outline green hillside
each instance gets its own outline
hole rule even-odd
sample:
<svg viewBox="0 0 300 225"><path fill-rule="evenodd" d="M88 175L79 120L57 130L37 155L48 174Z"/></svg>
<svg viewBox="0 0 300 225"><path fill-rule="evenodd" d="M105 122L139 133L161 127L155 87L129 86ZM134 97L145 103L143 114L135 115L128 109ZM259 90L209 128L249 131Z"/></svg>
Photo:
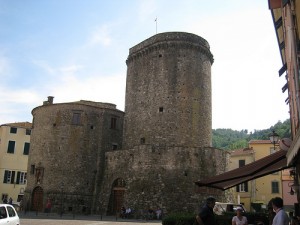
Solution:
<svg viewBox="0 0 300 225"><path fill-rule="evenodd" d="M244 130L238 131L230 129L213 129L213 134L212 141L213 147L222 149L226 150L230 150L247 147L250 140L269 140L269 137L273 130L278 134L280 138L289 138L291 137L290 132L290 120L288 119L283 122L279 121L275 125L263 130L254 130L254 132L252 132L248 133L248 130Z"/></svg>

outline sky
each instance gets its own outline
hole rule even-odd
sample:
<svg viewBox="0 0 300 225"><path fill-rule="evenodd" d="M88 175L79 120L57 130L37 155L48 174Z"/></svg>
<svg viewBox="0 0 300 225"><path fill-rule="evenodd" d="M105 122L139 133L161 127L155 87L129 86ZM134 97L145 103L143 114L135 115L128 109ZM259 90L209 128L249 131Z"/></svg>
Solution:
<svg viewBox="0 0 300 225"><path fill-rule="evenodd" d="M207 40L214 58L212 69L212 129L225 128L249 131L267 129L280 121L284 121L289 118L288 107L285 102L288 92L282 93L281 89L286 83L285 76L278 77L278 71L282 66L280 55L273 23L267 0L242 1L238 0L124 0L0 0L0 124L19 122L32 121L31 109L41 105L50 96L54 96L54 103L59 103L85 100L114 103L118 109L124 111L126 78L126 61L130 48L157 33L177 31L193 33Z"/></svg>

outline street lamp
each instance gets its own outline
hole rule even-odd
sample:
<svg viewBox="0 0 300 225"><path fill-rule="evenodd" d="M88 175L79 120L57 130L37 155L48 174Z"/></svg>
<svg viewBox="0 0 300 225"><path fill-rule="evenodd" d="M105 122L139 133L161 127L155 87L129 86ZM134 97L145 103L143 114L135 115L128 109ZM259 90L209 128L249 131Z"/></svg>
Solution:
<svg viewBox="0 0 300 225"><path fill-rule="evenodd" d="M279 135L273 130L272 134L269 136L271 143L273 143L274 147L274 152L275 150L275 146L278 142L279 140Z"/></svg>

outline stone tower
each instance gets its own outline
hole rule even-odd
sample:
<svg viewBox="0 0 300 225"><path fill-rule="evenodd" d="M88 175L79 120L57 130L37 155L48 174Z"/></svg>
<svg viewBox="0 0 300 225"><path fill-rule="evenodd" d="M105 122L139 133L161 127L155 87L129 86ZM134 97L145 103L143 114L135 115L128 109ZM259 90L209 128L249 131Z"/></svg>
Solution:
<svg viewBox="0 0 300 225"><path fill-rule="evenodd" d="M123 140L123 149L119 151L107 152L106 159L105 176L99 201L103 210L114 215L124 205L134 208L138 212L143 212L150 208L160 208L168 212L196 211L200 203L209 195L215 195L220 202L225 194L221 191L211 190L201 190L195 186L194 181L224 172L226 165L226 152L211 147L212 130L211 125L211 66L213 59L209 45L206 40L194 34L178 32L158 34L144 41L130 49L127 61L127 68L126 95Z"/></svg>
<svg viewBox="0 0 300 225"><path fill-rule="evenodd" d="M202 38L194 34L178 32L172 32L158 34L131 48L129 54L127 61L127 75L126 90L125 113L123 147L126 149L142 144L195 147L206 146L211 146L212 127L211 108L211 66L213 59L208 42Z"/></svg>
<svg viewBox="0 0 300 225"><path fill-rule="evenodd" d="M124 112L117 110L114 104L87 101L82 101L54 104L51 96L42 106L38 106L32 110L33 120L33 126L31 138L30 154L28 162L27 186L26 189L27 199L31 201L30 209L42 211L47 198L51 199L53 208L53 212L59 212L86 213L94 210L95 202L100 191L100 186L104 175L105 153L107 151L120 149L122 144L122 133Z"/></svg>
<svg viewBox="0 0 300 225"><path fill-rule="evenodd" d="M42 211L47 199L52 199L53 212L118 214L122 206L130 207L143 214L149 209L161 208L165 212L196 211L200 203L209 195L215 195L220 202L225 194L221 190L200 189L193 183L200 179L222 173L227 169L226 152L211 147L212 130L211 125L211 66L213 58L206 40L194 34L178 32L157 34L130 49L127 61L128 68L126 86L125 113L116 109L114 104L87 101L83 101L54 104L51 96L46 102L32 110L33 126L28 166L27 187L25 191L27 202L30 209Z"/></svg>

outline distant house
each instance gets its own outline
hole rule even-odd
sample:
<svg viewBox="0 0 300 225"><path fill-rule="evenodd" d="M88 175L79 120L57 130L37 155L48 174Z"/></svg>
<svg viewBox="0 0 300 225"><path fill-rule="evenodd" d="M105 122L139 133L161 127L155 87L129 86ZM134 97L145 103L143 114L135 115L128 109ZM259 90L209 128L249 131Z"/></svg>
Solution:
<svg viewBox="0 0 300 225"><path fill-rule="evenodd" d="M14 202L18 202L23 198L24 192L26 185L27 169L28 157L30 149L30 136L31 132L32 124L28 122L22 122L18 123L14 123L4 124L0 126L0 193L2 201L6 198L12 198Z"/></svg>
<svg viewBox="0 0 300 225"><path fill-rule="evenodd" d="M293 178L289 176L290 169L280 171L276 172L270 174L238 185L232 188L232 193L234 197L235 201L244 204L247 210L251 210L251 203L261 203L263 208L266 207L271 198L279 196L283 198L286 209L292 208L297 201L296 195L290 194L290 190L289 185L292 181ZM280 150L278 145L274 147L270 140L251 140L249 143L249 147L244 149L238 149L231 152L230 163L230 170L238 168L255 161L259 160Z"/></svg>

